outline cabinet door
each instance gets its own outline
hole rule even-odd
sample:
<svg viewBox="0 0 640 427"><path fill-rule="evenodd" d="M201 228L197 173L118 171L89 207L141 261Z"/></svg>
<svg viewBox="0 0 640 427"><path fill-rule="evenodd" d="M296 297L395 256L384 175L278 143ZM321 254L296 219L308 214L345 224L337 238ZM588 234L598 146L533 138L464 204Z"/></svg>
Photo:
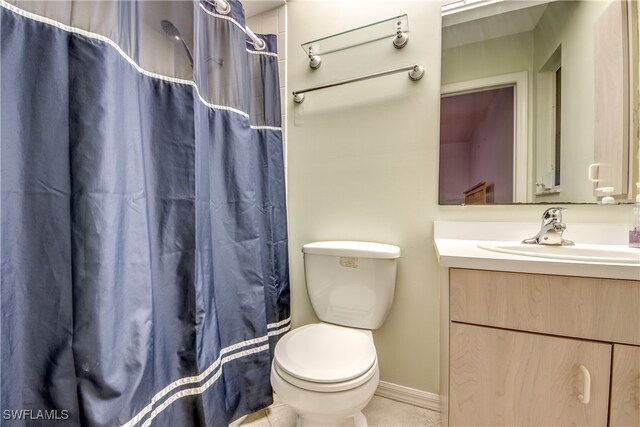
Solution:
<svg viewBox="0 0 640 427"><path fill-rule="evenodd" d="M614 427L640 427L640 347L615 344L613 352L613 362L611 396L611 407L610 426Z"/></svg>
<svg viewBox="0 0 640 427"><path fill-rule="evenodd" d="M450 387L449 414L450 426L607 426L611 356L611 345L578 340L457 323L450 323ZM587 404L580 401L579 395L590 394L590 400ZM590 378L589 388L586 372L580 369L581 365L587 368Z"/></svg>

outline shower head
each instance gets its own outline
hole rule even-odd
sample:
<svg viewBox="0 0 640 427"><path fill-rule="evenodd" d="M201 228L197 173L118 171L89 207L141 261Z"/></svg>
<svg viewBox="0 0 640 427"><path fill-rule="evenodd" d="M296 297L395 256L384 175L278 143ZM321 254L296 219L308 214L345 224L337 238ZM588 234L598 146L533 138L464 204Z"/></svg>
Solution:
<svg viewBox="0 0 640 427"><path fill-rule="evenodd" d="M169 21L165 20L161 20L161 26L166 35L173 38L177 40L181 40L181 37L179 32L175 25Z"/></svg>
<svg viewBox="0 0 640 427"><path fill-rule="evenodd" d="M167 20L161 20L161 26L165 34L169 37L178 41L180 41L186 53L190 63L191 67L193 67L193 58L191 52L188 47L177 28L174 24Z"/></svg>

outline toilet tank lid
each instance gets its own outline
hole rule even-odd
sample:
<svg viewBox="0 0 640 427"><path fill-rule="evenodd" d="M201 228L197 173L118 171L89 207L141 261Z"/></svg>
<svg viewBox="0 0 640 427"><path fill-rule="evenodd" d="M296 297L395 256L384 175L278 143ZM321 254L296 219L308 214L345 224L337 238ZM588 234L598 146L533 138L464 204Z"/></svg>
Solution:
<svg viewBox="0 0 640 427"><path fill-rule="evenodd" d="M336 256L370 258L394 259L400 257L400 248L396 246L388 244L370 242L352 241L325 241L309 243L302 246L302 252L308 254L314 254Z"/></svg>

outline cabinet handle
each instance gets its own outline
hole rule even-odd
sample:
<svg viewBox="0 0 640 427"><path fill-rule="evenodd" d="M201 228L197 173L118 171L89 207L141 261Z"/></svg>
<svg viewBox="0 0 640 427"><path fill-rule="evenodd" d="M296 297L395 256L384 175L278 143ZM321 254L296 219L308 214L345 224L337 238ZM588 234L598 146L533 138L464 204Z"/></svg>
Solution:
<svg viewBox="0 0 640 427"><path fill-rule="evenodd" d="M583 393L578 395L578 399L584 404L588 404L590 402L591 384L591 376L588 370L584 365L580 365L579 368L583 376L584 383L583 388Z"/></svg>
<svg viewBox="0 0 640 427"><path fill-rule="evenodd" d="M588 170L588 177L589 181L597 183L600 179L596 178L596 174L598 174L599 170L599 165L598 163L594 163L589 165Z"/></svg>

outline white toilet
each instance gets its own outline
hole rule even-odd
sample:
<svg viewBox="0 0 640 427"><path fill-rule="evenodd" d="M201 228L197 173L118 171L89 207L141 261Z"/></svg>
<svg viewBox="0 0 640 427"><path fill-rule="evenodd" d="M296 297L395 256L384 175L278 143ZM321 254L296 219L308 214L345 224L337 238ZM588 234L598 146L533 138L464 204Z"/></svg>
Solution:
<svg viewBox="0 0 640 427"><path fill-rule="evenodd" d="M369 242L331 241L312 243L303 246L306 285L313 308L322 323L308 325L296 329L283 336L276 346L271 372L271 384L279 398L297 412L297 426L367 426L366 420L361 411L373 396L379 381L379 368L371 331L382 326L393 300L395 287L397 261L401 250L396 246Z"/></svg>

